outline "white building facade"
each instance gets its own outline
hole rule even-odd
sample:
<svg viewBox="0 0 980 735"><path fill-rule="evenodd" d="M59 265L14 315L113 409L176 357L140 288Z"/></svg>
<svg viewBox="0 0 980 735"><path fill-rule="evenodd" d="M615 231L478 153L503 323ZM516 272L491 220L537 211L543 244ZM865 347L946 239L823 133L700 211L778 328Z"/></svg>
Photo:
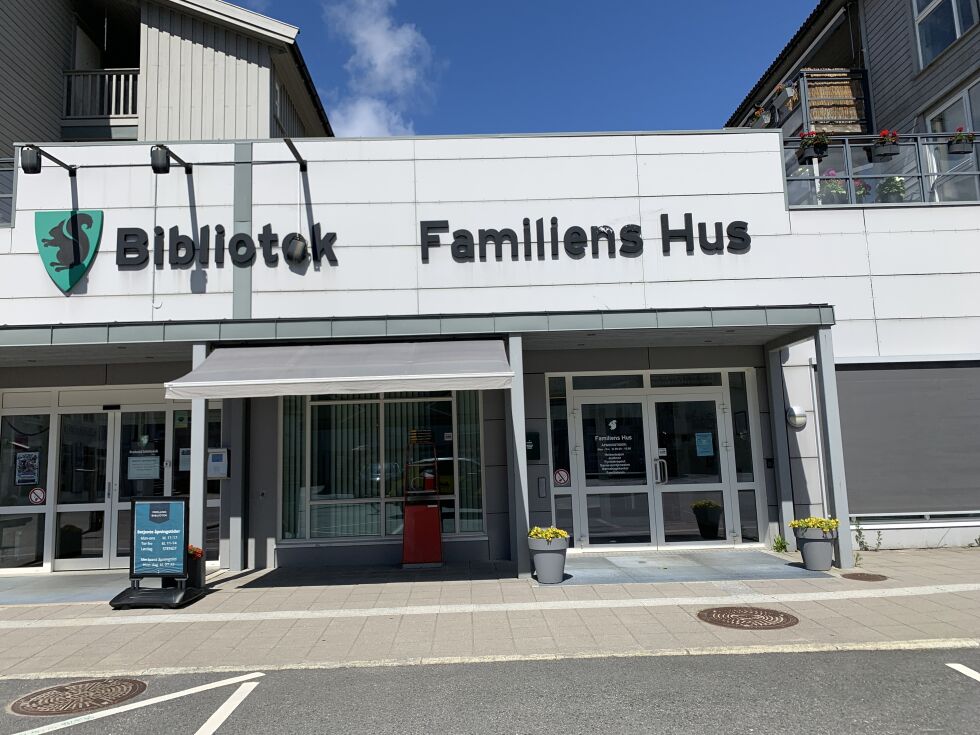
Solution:
<svg viewBox="0 0 980 735"><path fill-rule="evenodd" d="M17 174L13 223L0 232L0 568L32 571L127 566L130 497L189 495L193 535L224 568L394 562L400 560L403 507L413 477L431 478L440 493L444 552L449 560L513 560L526 571L526 528L554 523L570 530L577 549L769 546L795 516L832 515L882 534L885 545L966 544L980 533L980 206L975 201L790 207L785 175L800 175L778 131L295 141L295 155L283 140L167 144L193 170L152 171L149 143L57 144L41 147L77 169L74 176L47 161L38 175ZM229 449L229 479L207 479L203 465L209 446ZM432 435L428 458L413 454L412 431ZM837 561L852 564L851 534L842 534Z"/></svg>

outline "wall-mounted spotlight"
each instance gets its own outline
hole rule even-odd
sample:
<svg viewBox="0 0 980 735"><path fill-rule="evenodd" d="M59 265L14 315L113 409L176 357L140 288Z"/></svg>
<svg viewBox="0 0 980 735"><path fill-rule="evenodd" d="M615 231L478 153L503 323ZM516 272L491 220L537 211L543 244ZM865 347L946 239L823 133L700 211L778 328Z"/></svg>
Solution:
<svg viewBox="0 0 980 735"><path fill-rule="evenodd" d="M284 141L299 165L300 172L306 173L308 169L307 162L300 154L290 138L283 138Z"/></svg>
<svg viewBox="0 0 980 735"><path fill-rule="evenodd" d="M24 145L21 150L21 154L20 158L22 171L26 174L40 174L42 166L42 158L46 158L54 163L67 170L69 177L75 178L78 166L67 164L43 150L39 147L35 145Z"/></svg>
<svg viewBox="0 0 980 735"><path fill-rule="evenodd" d="M193 164L186 162L178 156L166 145L155 145L151 147L151 168L155 174L168 174L170 171L170 163L171 159L175 161L184 168L186 174L192 174L193 168Z"/></svg>
<svg viewBox="0 0 980 735"><path fill-rule="evenodd" d="M807 415L805 410L799 406L792 405L787 408L786 415L787 424L792 428L798 430L805 428L807 421Z"/></svg>

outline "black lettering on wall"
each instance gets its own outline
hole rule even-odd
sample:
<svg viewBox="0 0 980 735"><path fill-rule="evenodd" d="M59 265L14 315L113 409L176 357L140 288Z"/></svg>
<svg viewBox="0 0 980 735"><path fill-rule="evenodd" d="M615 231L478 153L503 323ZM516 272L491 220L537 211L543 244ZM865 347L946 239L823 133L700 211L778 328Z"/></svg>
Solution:
<svg viewBox="0 0 980 735"><path fill-rule="evenodd" d="M475 258L475 252L474 239L472 233L468 230L464 229L456 230L452 233L454 238L451 248L451 252L453 259L457 262L474 262Z"/></svg>
<svg viewBox="0 0 980 735"><path fill-rule="evenodd" d="M210 227L206 225L201 227L198 246L198 262L202 267L206 267L209 263L210 239Z"/></svg>
<svg viewBox="0 0 980 735"><path fill-rule="evenodd" d="M420 221L420 228L421 258L423 263L429 263L429 247L440 247L441 243L437 233L449 232L449 224L447 220L437 220L435 221Z"/></svg>
<svg viewBox="0 0 980 735"><path fill-rule="evenodd" d="M530 225L530 218L524 218L523 221L524 260L532 260L532 245Z"/></svg>
<svg viewBox="0 0 980 735"><path fill-rule="evenodd" d="M317 223L313 226L312 237L312 254L314 263L318 264L325 256L329 265L334 266L338 265L338 260L333 250L333 245L336 240L336 233L330 232L321 234L321 225Z"/></svg>
<svg viewBox="0 0 980 735"><path fill-rule="evenodd" d="M168 249L169 257L169 263L172 268L186 268L193 264L196 254L196 247L194 242L189 236L179 234L179 228L175 226L170 228L169 233L169 245Z"/></svg>
<svg viewBox="0 0 980 735"><path fill-rule="evenodd" d="M215 264L219 267L223 267L224 263L225 249L225 228L221 225L216 225L215 230L216 235L214 251L215 259Z"/></svg>
<svg viewBox="0 0 980 735"><path fill-rule="evenodd" d="M545 243L544 222L543 218L538 218L536 222L537 250L537 257L540 261L545 259Z"/></svg>
<svg viewBox="0 0 980 735"><path fill-rule="evenodd" d="M668 215L663 213L660 218L661 224L661 232L663 252L664 255L670 255L670 243L673 241L684 241L686 244L686 250L688 254L693 254L694 250L694 242L693 219L692 214L685 212L684 219L684 228L680 229L670 229Z"/></svg>
<svg viewBox="0 0 980 735"><path fill-rule="evenodd" d="M117 266L121 270L135 270L144 267L149 261L148 243L148 234L141 228L120 228L117 232L116 259Z"/></svg>
<svg viewBox="0 0 980 735"><path fill-rule="evenodd" d="M272 231L271 223L263 226L258 238L262 251L264 260L267 266L275 266L278 262L278 255L271 250L278 244L278 235Z"/></svg>
<svg viewBox="0 0 980 735"><path fill-rule="evenodd" d="M724 248L724 230L721 222L715 222L715 240L710 242L707 238L707 224L701 221L698 225L698 237L700 246L703 252L711 254L723 252Z"/></svg>
<svg viewBox="0 0 980 735"><path fill-rule="evenodd" d="M620 231L620 239L622 243L620 247L620 254L624 257L637 257L643 254L643 241L640 226L633 224L627 224L622 227Z"/></svg>
<svg viewBox="0 0 980 735"><path fill-rule="evenodd" d="M559 255L558 221L557 217L552 217L550 221L551 251L551 255L552 259L558 259Z"/></svg>
<svg viewBox="0 0 980 735"><path fill-rule="evenodd" d="M164 240L165 232L163 228L157 225L154 229L154 264L157 269L162 269L164 265L164 249L165 251Z"/></svg>
<svg viewBox="0 0 980 735"><path fill-rule="evenodd" d="M748 223L744 221L733 221L728 225L727 232L729 239L728 251L734 253L742 253L747 252L750 248L751 238L748 232Z"/></svg>
<svg viewBox="0 0 980 735"><path fill-rule="evenodd" d="M606 237L608 248L608 254L610 258L614 258L616 254L616 240L614 231L607 225L600 226L591 226L591 253L593 258L599 258L599 240Z"/></svg>
<svg viewBox="0 0 980 735"><path fill-rule="evenodd" d="M564 248L569 257L576 259L584 257L587 238L585 230L578 226L571 226L565 232L563 242Z"/></svg>
<svg viewBox="0 0 980 735"><path fill-rule="evenodd" d="M243 233L236 233L230 238L228 246L229 255L235 266L243 267L251 265L254 260L256 253L255 245L253 240L250 235Z"/></svg>
<svg viewBox="0 0 980 735"><path fill-rule="evenodd" d="M501 230L491 229L479 229L479 257L481 261L486 261L486 247L488 243L493 243L495 260L500 261L503 259L503 241L507 240L510 244L512 260L517 260L519 256L519 243L517 235L513 229L505 228Z"/></svg>

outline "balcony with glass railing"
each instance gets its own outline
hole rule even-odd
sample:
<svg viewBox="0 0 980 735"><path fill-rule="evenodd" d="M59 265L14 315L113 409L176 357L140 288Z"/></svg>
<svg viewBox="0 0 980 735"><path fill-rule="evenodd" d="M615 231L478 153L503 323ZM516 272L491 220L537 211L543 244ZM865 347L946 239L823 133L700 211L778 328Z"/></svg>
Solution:
<svg viewBox="0 0 980 735"><path fill-rule="evenodd" d="M877 145L878 136L833 136L824 156L808 162L799 158L800 138L791 138L784 141L784 170L789 207L865 206L980 203L980 169L977 164L980 141L969 146L967 152L957 153L948 146L952 134L935 135L900 135L894 155L884 155Z"/></svg>

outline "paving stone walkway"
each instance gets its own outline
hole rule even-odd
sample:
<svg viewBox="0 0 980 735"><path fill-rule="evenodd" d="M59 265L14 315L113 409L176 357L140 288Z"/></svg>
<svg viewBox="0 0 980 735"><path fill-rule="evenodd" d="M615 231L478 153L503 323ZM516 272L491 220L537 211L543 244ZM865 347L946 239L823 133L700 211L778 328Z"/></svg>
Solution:
<svg viewBox="0 0 980 735"><path fill-rule="evenodd" d="M482 579L417 578L403 582L389 572L361 578L330 574L328 585L311 573L292 577L283 573L260 572L212 577L212 594L182 611L112 611L103 603L0 606L0 677L159 672L167 670L250 669L558 656L642 655L726 649L744 651L875 645L954 645L980 647L980 550L974 548L866 553L862 570L889 576L883 583L844 580L836 571L820 577L546 586L505 575L506 570L485 569ZM705 624L695 615L706 606L747 603L789 612L801 619L797 626L773 631L733 630Z"/></svg>

